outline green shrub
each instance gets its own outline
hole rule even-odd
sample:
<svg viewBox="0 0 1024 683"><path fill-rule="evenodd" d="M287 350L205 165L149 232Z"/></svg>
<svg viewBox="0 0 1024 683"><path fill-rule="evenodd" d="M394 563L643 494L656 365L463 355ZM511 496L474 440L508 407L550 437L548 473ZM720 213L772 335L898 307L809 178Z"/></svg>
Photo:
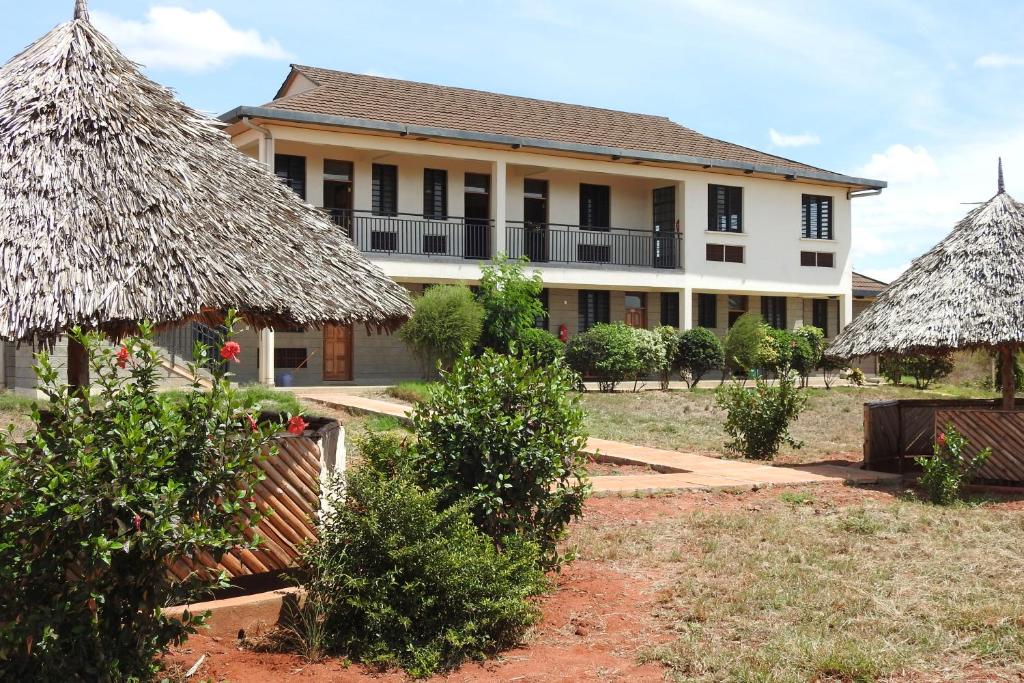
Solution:
<svg viewBox="0 0 1024 683"><path fill-rule="evenodd" d="M637 383L653 375L661 376L666 370L668 366L668 353L661 336L654 331L638 328L631 328L635 341L637 357L637 366L634 376L634 392L637 388Z"/></svg>
<svg viewBox="0 0 1024 683"><path fill-rule="evenodd" d="M902 359L906 374L914 378L916 389L927 389L931 383L947 376L953 371L954 366L951 352L934 352L908 355Z"/></svg>
<svg viewBox="0 0 1024 683"><path fill-rule="evenodd" d="M665 361L658 371L661 390L668 390L671 374L679 372L680 331L671 326L659 326L654 330L664 350L665 356Z"/></svg>
<svg viewBox="0 0 1024 683"><path fill-rule="evenodd" d="M724 429L733 439L726 446L748 458L764 460L773 458L784 443L799 449L803 444L793 439L789 432L790 425L799 415L806 405L807 399L796 387L792 371L786 371L779 377L778 386L770 386L765 379L759 377L752 391L738 384L722 387L717 391L716 400L719 407L728 411Z"/></svg>
<svg viewBox="0 0 1024 683"><path fill-rule="evenodd" d="M251 409L223 376L223 364L215 363L213 389L204 392L197 383L177 400L162 398L157 389L161 373L159 355L151 340L151 326L144 325L142 338L126 340L115 352L97 335L78 336L88 352L94 391L85 397L65 386L46 353L39 354L36 375L49 402L46 416L34 411L36 430L24 445L14 444L9 434L0 434L0 600L0 667L6 680L45 681L146 681L158 670L157 657L172 644L179 643L206 621L207 614L186 612L183 620L166 616L162 607L193 601L224 580L193 574L182 582L169 575L167 560L196 557L203 551L217 558L234 546L253 547L242 532L259 518L249 496L260 477L258 458L278 426L250 426ZM215 356L199 344L198 363Z"/></svg>
<svg viewBox="0 0 1024 683"><path fill-rule="evenodd" d="M855 386L864 386L866 379L863 370L859 368L851 368L848 373L847 378L850 383Z"/></svg>
<svg viewBox="0 0 1024 683"><path fill-rule="evenodd" d="M447 507L441 491L421 489L416 483L415 466L395 439L377 434L359 445L365 461L342 480L336 477L324 486L324 509L318 527L318 543L308 546L305 554L307 601L321 613L328 650L380 668L400 666L414 677L424 677L514 645L539 614L527 598L546 589L546 580L538 565L538 548L534 542L513 536L502 539L501 549L475 527L464 500Z"/></svg>
<svg viewBox="0 0 1024 683"><path fill-rule="evenodd" d="M824 332L820 328L810 325L803 325L792 332L796 343L793 348L792 359L792 367L800 375L803 386L807 385L811 373L820 366L826 346Z"/></svg>
<svg viewBox="0 0 1024 683"><path fill-rule="evenodd" d="M534 328L537 320L546 314L540 298L544 286L538 270L529 277L523 272L527 259L511 260L499 255L491 265L483 267L476 298L483 307L483 333L479 340L481 348L490 348L500 353L508 353L513 343L521 339L526 331Z"/></svg>
<svg viewBox="0 0 1024 683"><path fill-rule="evenodd" d="M464 285L439 285L430 288L414 301L415 310L412 316L399 330L399 335L419 360L426 378L440 364L442 368L450 367L454 360L467 349L475 345L480 338L483 322L483 309L475 299L471 290Z"/></svg>
<svg viewBox="0 0 1024 683"><path fill-rule="evenodd" d="M725 361L725 354L723 346L719 339L708 329L701 327L697 327L680 333L678 340L677 356L677 364L683 379L690 389L695 389L700 381L707 372L722 368Z"/></svg>
<svg viewBox="0 0 1024 683"><path fill-rule="evenodd" d="M644 367L638 353L637 338L633 329L621 322L610 324L597 324L587 331L573 336L566 347L566 362L583 377L597 379L601 391L610 392L614 390L618 383L636 377Z"/></svg>
<svg viewBox="0 0 1024 683"><path fill-rule="evenodd" d="M879 372L888 382L894 386L901 386L903 382L903 377L907 374L903 357L890 354L884 354L879 357Z"/></svg>
<svg viewBox="0 0 1024 683"><path fill-rule="evenodd" d="M828 356L824 356L819 364L822 372L823 381L826 389L830 389L838 377L840 372L847 367L847 363L840 359Z"/></svg>
<svg viewBox="0 0 1024 683"><path fill-rule="evenodd" d="M759 348L757 362L758 369L765 373L779 375L792 367L793 351L797 342L793 334L786 330L781 330L765 325L763 329L763 334Z"/></svg>
<svg viewBox="0 0 1024 683"><path fill-rule="evenodd" d="M971 456L969 442L950 424L939 435L933 448L934 452L933 457L919 457L914 460L922 467L923 473L919 479L919 483L925 490L931 502L942 505L951 504L961 497L963 488L975 475L991 455L991 448L986 448Z"/></svg>
<svg viewBox="0 0 1024 683"><path fill-rule="evenodd" d="M514 345L517 352L521 355L534 359L540 364L548 365L564 358L565 352L565 346L558 337L545 330L537 328L529 328L520 332L519 336Z"/></svg>
<svg viewBox="0 0 1024 683"><path fill-rule="evenodd" d="M416 406L412 417L417 440L413 447L421 463L425 487L440 489L442 506L465 499L478 527L496 541L517 533L535 540L541 548L545 566L554 566L559 559L555 545L569 522L580 515L589 487L585 468L583 414L573 390L576 375L561 363L538 367L523 359L487 351L479 358L461 358L443 378L429 400Z"/></svg>
<svg viewBox="0 0 1024 683"><path fill-rule="evenodd" d="M762 360L761 351L766 328L760 315L748 312L740 316L732 326L727 334L724 345L725 361L726 367L736 373L745 375L758 368Z"/></svg>

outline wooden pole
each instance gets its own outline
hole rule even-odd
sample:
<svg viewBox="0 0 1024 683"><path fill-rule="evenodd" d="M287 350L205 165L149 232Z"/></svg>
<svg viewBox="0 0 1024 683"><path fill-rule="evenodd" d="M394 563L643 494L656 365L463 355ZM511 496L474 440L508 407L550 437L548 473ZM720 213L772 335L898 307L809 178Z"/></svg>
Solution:
<svg viewBox="0 0 1024 683"><path fill-rule="evenodd" d="M67 348L67 377L69 386L78 393L83 395L88 391L89 383L89 366L88 355L85 348L80 342L69 336Z"/></svg>
<svg viewBox="0 0 1024 683"><path fill-rule="evenodd" d="M1014 360L1016 347L1008 344L1000 347L1001 360L1002 401L1002 408L1005 410L1013 410L1015 406L1016 380L1014 369Z"/></svg>

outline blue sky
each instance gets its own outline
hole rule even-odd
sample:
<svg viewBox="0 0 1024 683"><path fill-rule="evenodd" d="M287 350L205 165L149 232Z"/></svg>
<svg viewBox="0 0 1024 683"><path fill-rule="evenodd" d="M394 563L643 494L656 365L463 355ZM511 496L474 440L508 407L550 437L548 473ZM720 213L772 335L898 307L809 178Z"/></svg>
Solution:
<svg viewBox="0 0 1024 683"><path fill-rule="evenodd" d="M188 104L217 114L240 104L260 104L272 98L291 62L663 115L704 133L834 170L888 180L891 186L882 196L854 202L854 266L887 280L942 237L970 207L960 203L984 200L994 193L996 155L1003 154L1009 192L1024 198L1024 2L805 2L742 0L375 0L252 0L242 3L219 0L91 0L94 20L157 81L174 88ZM46 0L42 3L9 3L0 30L0 60L4 61L71 14L73 0Z"/></svg>

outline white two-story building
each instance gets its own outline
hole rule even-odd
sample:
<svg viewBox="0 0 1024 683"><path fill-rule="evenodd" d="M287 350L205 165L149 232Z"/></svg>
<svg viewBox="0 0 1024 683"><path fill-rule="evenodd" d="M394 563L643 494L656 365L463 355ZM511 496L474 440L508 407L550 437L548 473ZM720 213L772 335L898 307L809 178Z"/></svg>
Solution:
<svg viewBox="0 0 1024 683"><path fill-rule="evenodd" d="M772 325L788 328L814 323L832 337L853 317L850 262L852 200L881 192L885 182L851 177L701 135L666 118L295 65L273 100L261 106L241 106L221 116L238 148L262 160L309 203L331 213L339 229L390 276L416 293L429 283L478 282L481 267L496 255L525 256L543 274L549 331L574 334L599 322L622 321L638 326L706 326L722 336L739 314L756 310ZM306 384L381 382L418 376L419 367L399 339L341 327L322 330L275 330L260 347L276 349L265 361L252 354L239 369L239 380Z"/></svg>

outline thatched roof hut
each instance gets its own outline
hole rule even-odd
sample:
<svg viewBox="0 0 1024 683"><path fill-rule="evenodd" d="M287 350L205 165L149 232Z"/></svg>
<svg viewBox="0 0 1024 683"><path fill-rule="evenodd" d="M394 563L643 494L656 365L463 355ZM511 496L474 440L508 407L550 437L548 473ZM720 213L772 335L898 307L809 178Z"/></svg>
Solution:
<svg viewBox="0 0 1024 683"><path fill-rule="evenodd" d="M254 327L362 323L383 328L395 328L411 311L407 292L370 263L319 210L305 204L257 161L240 153L210 119L178 101L170 91L150 80L90 23L84 0L77 0L74 19L55 28L0 69L0 339L47 341L76 324L117 337L132 332L141 319L167 324L194 319L215 323L227 307L237 308Z"/></svg>
<svg viewBox="0 0 1024 683"><path fill-rule="evenodd" d="M840 359L883 353L901 354L925 351L988 348L1010 357L1024 342L1024 206L1005 193L1000 160L997 195L973 210L936 246L919 258L879 296L875 303L840 333L825 352ZM1003 362L1003 370L1010 373L1010 382L1004 381L1004 403L1012 408L1013 395L1012 362Z"/></svg>

